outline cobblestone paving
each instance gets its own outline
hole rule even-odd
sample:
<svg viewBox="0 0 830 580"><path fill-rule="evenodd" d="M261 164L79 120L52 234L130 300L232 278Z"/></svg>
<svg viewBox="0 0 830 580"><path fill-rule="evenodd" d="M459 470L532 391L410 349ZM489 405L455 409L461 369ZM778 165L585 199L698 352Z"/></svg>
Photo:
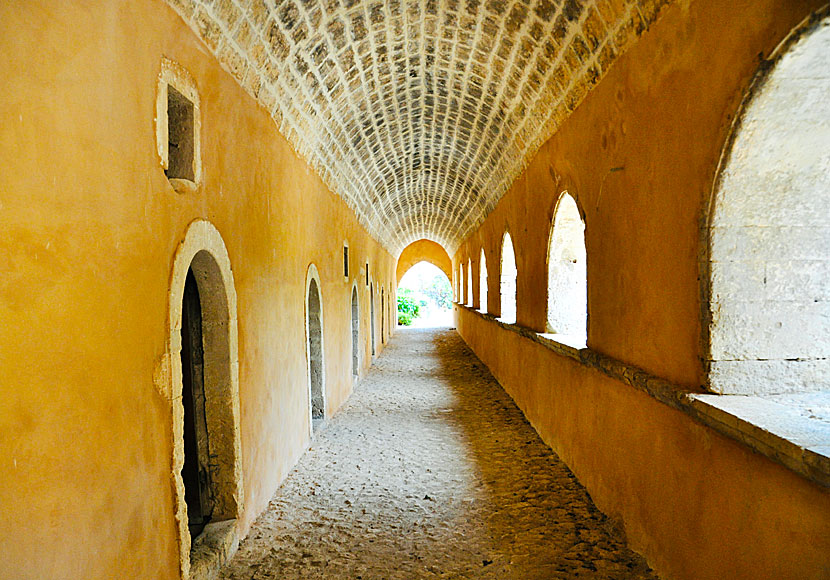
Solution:
<svg viewBox="0 0 830 580"><path fill-rule="evenodd" d="M541 579L597 578L608 579L656 579L642 558L627 548L623 538L599 511L565 465L544 445L508 396L454 331L443 329L408 329L400 330L342 410L318 436L253 527L221 578L237 580L292 579L408 579L431 578Z"/></svg>

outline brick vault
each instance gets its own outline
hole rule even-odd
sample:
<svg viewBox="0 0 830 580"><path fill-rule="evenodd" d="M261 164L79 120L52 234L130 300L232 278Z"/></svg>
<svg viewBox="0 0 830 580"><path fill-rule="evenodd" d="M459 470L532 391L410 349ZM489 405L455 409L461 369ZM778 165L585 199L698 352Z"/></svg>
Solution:
<svg viewBox="0 0 830 580"><path fill-rule="evenodd" d="M428 237L452 251L485 218L544 141L548 139L614 62L652 23L668 0L374 0L168 0L232 75L270 112L280 131L334 191L344 199L370 233L395 254L412 241Z"/></svg>

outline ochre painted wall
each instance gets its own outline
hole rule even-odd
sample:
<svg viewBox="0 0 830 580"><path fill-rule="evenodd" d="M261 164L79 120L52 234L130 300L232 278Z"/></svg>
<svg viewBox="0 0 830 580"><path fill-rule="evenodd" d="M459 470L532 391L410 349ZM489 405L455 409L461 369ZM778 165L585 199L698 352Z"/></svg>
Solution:
<svg viewBox="0 0 830 580"><path fill-rule="evenodd" d="M700 220L704 201L709 195L732 120L763 55L769 55L790 30L824 2L774 0L730 2L695 0L672 3L653 27L630 49L542 149L479 229L463 243L452 260L455 267L472 259L475 278L482 246L487 254L489 312L498 312L498 263L503 232L509 230L515 244L518 273L518 324L540 332L545 330L548 238L555 204L562 190L573 194L585 216L588 263L588 347L680 385L698 389L703 382L699 286ZM564 459L587 488L600 508L622 523L633 546L665 577L690 579L823 578L830 577L830 492L641 393L457 306L458 330L516 401L539 433Z"/></svg>
<svg viewBox="0 0 830 580"><path fill-rule="evenodd" d="M447 276L450 281L452 281L452 264L449 256L445 249L439 244L431 240L423 239L409 244L401 253L397 261L396 274L396 280L399 284L401 279L411 267L422 261L426 261L434 265L443 271Z"/></svg>
<svg viewBox="0 0 830 580"><path fill-rule="evenodd" d="M178 560L171 477L172 423L170 403L154 388L154 374L165 347L170 276L174 253L190 222L201 217L216 225L229 252L238 300L239 361L242 455L245 501L241 522L243 535L305 448L309 437L304 322L304 284L309 263L317 265L322 282L328 411L334 414L351 392L349 305L352 280L357 280L360 295L363 368L370 364L368 302L364 263L389 297L395 281L395 259L363 230L352 213L291 150L271 119L221 67L172 10L162 0L53 2L0 2L0 226L0 369L0 577L21 579L177 578ZM154 119L157 82L162 55L178 62L192 73L201 97L203 185L196 193L176 194L162 171L156 151ZM350 245L352 279L343 280L342 241Z"/></svg>

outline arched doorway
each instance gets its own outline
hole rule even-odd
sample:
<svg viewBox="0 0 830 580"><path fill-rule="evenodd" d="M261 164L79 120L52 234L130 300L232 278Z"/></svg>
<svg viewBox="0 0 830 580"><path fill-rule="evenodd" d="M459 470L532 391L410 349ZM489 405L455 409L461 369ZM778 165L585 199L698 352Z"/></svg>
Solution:
<svg viewBox="0 0 830 580"><path fill-rule="evenodd" d="M165 365L169 372L159 373L157 386L169 396L172 421L171 475L173 484L175 517L177 524L181 576L189 577L191 566L201 567L207 561L219 561L220 565L233 554L233 550L220 550L219 545L235 545L237 536L236 519L241 511L244 499L242 480L238 382L236 296L230 261L223 240L214 226L205 220L196 220L190 224L174 258L169 292L168 333L165 355Z"/></svg>
<svg viewBox="0 0 830 580"><path fill-rule="evenodd" d="M373 284L370 283L369 293L370 305L370 318L371 354L374 356L376 353L376 349L375 326L374 297Z"/></svg>
<svg viewBox="0 0 830 580"><path fill-rule="evenodd" d="M352 342L352 371L353 377L357 378L359 373L359 309L357 288L353 285L351 301L351 320Z"/></svg>
<svg viewBox="0 0 830 580"><path fill-rule="evenodd" d="M192 268L187 273L182 302L181 350L183 423L184 464L181 472L184 486L190 536L192 540L199 536L212 517L214 504L213 489L211 478L209 440L210 433L207 426L204 366L204 356L202 328L202 310L198 287Z"/></svg>
<svg viewBox="0 0 830 580"><path fill-rule="evenodd" d="M325 418L324 368L323 355L322 310L322 300L315 268L312 264L309 273L309 280L307 285L306 318L307 345L309 388L311 414L313 429Z"/></svg>

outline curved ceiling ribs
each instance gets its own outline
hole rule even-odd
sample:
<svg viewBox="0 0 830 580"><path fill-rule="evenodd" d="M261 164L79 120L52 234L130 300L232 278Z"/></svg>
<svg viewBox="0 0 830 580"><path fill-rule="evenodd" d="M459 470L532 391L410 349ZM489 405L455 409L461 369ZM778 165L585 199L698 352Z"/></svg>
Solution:
<svg viewBox="0 0 830 580"><path fill-rule="evenodd" d="M365 227L394 254L421 236L435 240L451 251L487 216L542 143L549 138L615 60L657 17L667 0L168 0L242 86L270 111L281 132L300 155L307 159L328 185L352 207Z"/></svg>

